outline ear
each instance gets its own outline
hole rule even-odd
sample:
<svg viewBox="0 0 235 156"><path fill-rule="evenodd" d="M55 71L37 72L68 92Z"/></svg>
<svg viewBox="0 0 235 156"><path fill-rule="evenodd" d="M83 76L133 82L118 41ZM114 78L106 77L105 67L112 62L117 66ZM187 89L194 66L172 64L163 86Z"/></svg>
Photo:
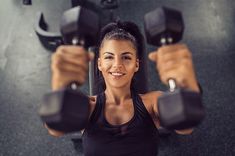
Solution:
<svg viewBox="0 0 235 156"><path fill-rule="evenodd" d="M139 69L139 59L136 60L136 66L135 71L136 73Z"/></svg>
<svg viewBox="0 0 235 156"><path fill-rule="evenodd" d="M101 71L101 62L99 57L97 62L99 71Z"/></svg>

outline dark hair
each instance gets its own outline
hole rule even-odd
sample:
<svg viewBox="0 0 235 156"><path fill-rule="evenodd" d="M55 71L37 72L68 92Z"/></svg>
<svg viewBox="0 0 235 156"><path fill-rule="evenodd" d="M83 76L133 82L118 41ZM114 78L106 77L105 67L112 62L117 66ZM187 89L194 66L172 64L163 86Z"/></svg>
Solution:
<svg viewBox="0 0 235 156"><path fill-rule="evenodd" d="M108 40L112 39L119 40L127 40L131 42L136 50L138 59L139 59L139 66L141 66L142 61L144 53L144 43L143 36L140 31L138 27L135 23L129 22L119 22L121 21L117 22L110 23L103 27L100 33L100 36L98 44L98 48L99 50L96 51L96 62L95 62L97 65L97 60L99 56L99 51L101 46L102 46L104 40ZM106 88L105 82L101 72L99 71L97 67L96 68L96 73L97 78L94 78L97 80L98 78L98 83L95 84L95 92L98 93L99 93L105 90ZM134 75L131 84L131 89L137 90L134 88L135 84L136 74L140 71L137 71Z"/></svg>
<svg viewBox="0 0 235 156"><path fill-rule="evenodd" d="M141 59L143 54L144 48L144 42L143 37L138 27L135 23L131 22L123 22L117 21L119 22L111 23L110 23L103 27L101 31L98 46L100 50L100 46L101 46L104 39L105 38L121 40L127 40L131 41L136 48L137 52L137 56Z"/></svg>

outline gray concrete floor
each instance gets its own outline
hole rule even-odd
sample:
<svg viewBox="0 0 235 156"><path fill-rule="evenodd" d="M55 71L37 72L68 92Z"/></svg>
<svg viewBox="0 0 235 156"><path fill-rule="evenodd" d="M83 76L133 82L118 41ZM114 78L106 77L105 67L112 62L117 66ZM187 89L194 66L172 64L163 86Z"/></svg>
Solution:
<svg viewBox="0 0 235 156"><path fill-rule="evenodd" d="M178 9L183 12L186 27L183 42L187 44L192 51L197 75L198 79L202 86L204 91L204 102L207 109L207 116L205 120L195 131L191 136L181 136L173 135L168 138L161 139L159 147L159 156L171 155L216 156L224 155L229 156L235 155L235 120L234 116L235 104L235 84L233 83L235 75L235 46L234 41L235 37L235 2L232 0L168 0L120 0L120 8L115 12L120 16L122 20L130 20L135 22L143 29L143 15L154 8L164 5ZM76 141L75 145L71 140L71 136L67 136L60 138L54 138L48 135L46 130L43 127L37 112L41 99L44 93L50 90L50 52L45 50L41 45L34 31L33 26L35 22L36 12L43 11L50 27L50 31L58 31L59 20L62 12L70 7L69 1L61 0L32 0L33 6L23 6L21 0L2 0L0 7L0 156L31 155L37 156L46 155L57 155L65 156L82 155L81 143ZM148 62L149 84L149 90L155 90L164 89L163 85L161 85L154 68L154 64ZM147 53L155 48L147 45ZM82 89L87 92L87 85Z"/></svg>

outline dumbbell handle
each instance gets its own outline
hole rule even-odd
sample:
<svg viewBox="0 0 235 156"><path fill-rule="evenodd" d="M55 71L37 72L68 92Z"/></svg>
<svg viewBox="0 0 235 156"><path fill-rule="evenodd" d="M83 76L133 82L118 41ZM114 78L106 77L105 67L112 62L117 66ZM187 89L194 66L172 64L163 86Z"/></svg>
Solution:
<svg viewBox="0 0 235 156"><path fill-rule="evenodd" d="M89 76L88 74L89 80L89 94L92 95L93 93L93 72L94 74L93 69L92 67L94 62L92 61L90 61L89 64ZM78 37L74 37L72 40L72 45L80 45L84 47L85 45L85 40L82 38L79 39ZM79 86L80 85L76 82L72 82L69 86L70 88L74 90L78 90Z"/></svg>
<svg viewBox="0 0 235 156"><path fill-rule="evenodd" d="M84 47L85 45L85 40L82 38L74 37L72 40L72 45L80 45Z"/></svg>
<svg viewBox="0 0 235 156"><path fill-rule="evenodd" d="M169 35L165 35L163 36L162 36L160 41L161 43L161 45L168 45L173 43L173 38ZM173 92L176 88L177 87L176 82L173 78L170 78L167 80L170 92Z"/></svg>

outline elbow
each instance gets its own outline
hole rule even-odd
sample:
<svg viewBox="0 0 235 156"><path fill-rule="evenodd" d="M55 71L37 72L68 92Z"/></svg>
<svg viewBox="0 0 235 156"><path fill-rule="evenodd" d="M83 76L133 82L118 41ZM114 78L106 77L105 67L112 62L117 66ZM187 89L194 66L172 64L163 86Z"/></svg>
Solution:
<svg viewBox="0 0 235 156"><path fill-rule="evenodd" d="M48 130L48 132L51 136L56 137L60 137L64 135L64 133L62 132L52 130Z"/></svg>
<svg viewBox="0 0 235 156"><path fill-rule="evenodd" d="M54 130L50 128L45 124L44 125L44 126L47 130L49 135L53 136L54 137L60 137L64 135L65 133L60 131Z"/></svg>
<svg viewBox="0 0 235 156"><path fill-rule="evenodd" d="M176 130L174 131L178 134L183 135L191 135L193 132L193 128L190 128L190 129Z"/></svg>

